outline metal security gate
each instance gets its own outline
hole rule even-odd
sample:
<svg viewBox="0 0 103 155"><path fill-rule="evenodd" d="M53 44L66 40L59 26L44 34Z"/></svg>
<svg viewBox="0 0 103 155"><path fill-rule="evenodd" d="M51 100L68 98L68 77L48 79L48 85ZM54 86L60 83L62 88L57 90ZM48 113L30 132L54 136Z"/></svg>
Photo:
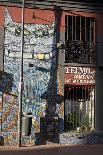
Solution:
<svg viewBox="0 0 103 155"><path fill-rule="evenodd" d="M67 85L69 86L65 86L65 112L64 110L65 118L65 131L89 131L94 129L94 113L95 95L95 86L77 85Z"/></svg>

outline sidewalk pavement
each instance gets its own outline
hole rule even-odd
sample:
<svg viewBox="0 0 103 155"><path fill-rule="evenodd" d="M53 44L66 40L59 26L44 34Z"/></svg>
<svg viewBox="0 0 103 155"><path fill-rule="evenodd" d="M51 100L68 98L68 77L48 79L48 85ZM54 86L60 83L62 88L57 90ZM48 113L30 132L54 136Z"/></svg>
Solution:
<svg viewBox="0 0 103 155"><path fill-rule="evenodd" d="M91 145L59 145L55 144L49 145L49 144L47 145L35 146L19 147L21 148L12 146L11 147L9 146L0 146L0 155L103 155L103 144Z"/></svg>

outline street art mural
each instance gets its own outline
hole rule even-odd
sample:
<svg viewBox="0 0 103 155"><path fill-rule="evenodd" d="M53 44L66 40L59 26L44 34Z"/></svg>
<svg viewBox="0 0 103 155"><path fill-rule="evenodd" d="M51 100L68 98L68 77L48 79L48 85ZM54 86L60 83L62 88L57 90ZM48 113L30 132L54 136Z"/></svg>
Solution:
<svg viewBox="0 0 103 155"><path fill-rule="evenodd" d="M58 81L56 75L56 36L54 32L55 32L55 23L50 24L52 25L44 24L25 24L24 31L24 43L23 66L23 79L24 83L23 96L23 102L22 100L23 106L23 112L26 112L31 111L33 115L33 119L32 132L39 132L40 128L40 117L44 117L44 116L49 114L51 115L55 115L60 111L55 108L60 106L55 106L57 97L57 94L59 90L58 87ZM8 95L7 93L3 94L3 106L2 131L5 133L7 142L12 144L16 144L17 142L18 112L18 90L20 70L21 35L21 23L17 23L13 21L12 16L7 8L5 11L5 24L4 22L5 30L5 35L4 46L5 50L4 57L4 71L5 71L13 75L13 84L11 92Z"/></svg>

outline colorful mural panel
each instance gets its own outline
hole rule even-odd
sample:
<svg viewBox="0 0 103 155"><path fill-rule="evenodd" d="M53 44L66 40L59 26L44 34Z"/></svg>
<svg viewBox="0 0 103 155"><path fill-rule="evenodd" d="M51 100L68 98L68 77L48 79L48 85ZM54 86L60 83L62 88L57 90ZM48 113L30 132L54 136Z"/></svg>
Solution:
<svg viewBox="0 0 103 155"><path fill-rule="evenodd" d="M23 65L23 79L24 83L23 98L23 102L22 100L23 106L23 112L26 112L31 111L33 115L33 122L32 129L35 133L40 131L40 117L44 117L47 113L48 110L51 114L55 113L54 103L55 105L56 103L55 99L58 92L58 82L56 76L56 36L54 32L55 32L55 24L53 23L52 25L44 24L25 24L24 31L24 42ZM16 22L12 20L12 16L9 12L7 8L5 11L5 38L4 42L5 46L4 63L4 71L5 71L13 75L13 84L11 92L8 95L7 93L3 95L3 132L7 133L13 132L17 132L18 122L17 115L18 117L18 90L20 70L21 42L21 23L16 23ZM10 143L15 143L17 142L12 139L14 138L11 138Z"/></svg>

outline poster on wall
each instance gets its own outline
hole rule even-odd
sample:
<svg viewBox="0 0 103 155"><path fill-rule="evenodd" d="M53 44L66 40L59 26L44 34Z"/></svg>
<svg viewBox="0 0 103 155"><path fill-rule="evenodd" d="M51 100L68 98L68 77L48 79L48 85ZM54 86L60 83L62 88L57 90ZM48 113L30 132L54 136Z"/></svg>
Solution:
<svg viewBox="0 0 103 155"><path fill-rule="evenodd" d="M81 85L95 85L95 68L91 67L84 67L76 66L78 67L70 66L65 66L65 84Z"/></svg>

